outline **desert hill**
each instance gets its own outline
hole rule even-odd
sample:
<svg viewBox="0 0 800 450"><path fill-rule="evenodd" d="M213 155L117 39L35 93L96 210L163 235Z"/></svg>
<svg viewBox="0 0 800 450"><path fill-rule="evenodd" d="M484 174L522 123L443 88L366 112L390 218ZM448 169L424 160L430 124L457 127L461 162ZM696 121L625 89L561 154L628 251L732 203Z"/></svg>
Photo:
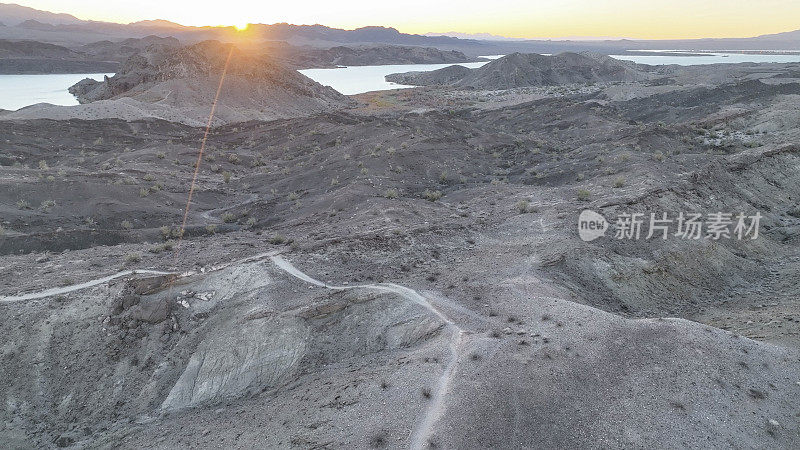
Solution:
<svg viewBox="0 0 800 450"><path fill-rule="evenodd" d="M205 124L231 45L208 41L184 47L153 46L128 58L116 75L103 81L84 80L69 89L84 104L79 107L65 107L49 105L34 105L3 117L8 119L25 118L80 119L120 118L131 120L147 117L160 118L195 126ZM345 107L351 104L351 100L332 89L321 85L295 71L265 57L251 54L233 47L229 66L215 115L215 124L301 116Z"/></svg>
<svg viewBox="0 0 800 450"><path fill-rule="evenodd" d="M22 74L112 72L116 70L119 65L115 62L106 60L78 51L73 50L63 46L33 41L16 41L0 39L0 74Z"/></svg>
<svg viewBox="0 0 800 450"><path fill-rule="evenodd" d="M551 56L535 54L514 53L498 59L476 69L466 70L449 67L426 73L391 74L385 78L389 81L414 85L453 85L458 87L491 90L531 86L552 86L581 83L586 84L604 82L627 81L640 81L649 78L643 66L598 54L566 52Z"/></svg>

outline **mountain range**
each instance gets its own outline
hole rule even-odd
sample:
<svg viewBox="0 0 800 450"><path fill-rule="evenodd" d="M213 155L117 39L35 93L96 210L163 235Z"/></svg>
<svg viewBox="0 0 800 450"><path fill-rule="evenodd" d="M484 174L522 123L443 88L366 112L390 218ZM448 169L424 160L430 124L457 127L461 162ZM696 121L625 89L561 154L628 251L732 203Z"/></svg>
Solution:
<svg viewBox="0 0 800 450"><path fill-rule="evenodd" d="M0 34L0 39L19 40L33 40L71 47L104 40L119 40L154 35L164 37L172 36L188 43L212 39L231 42L250 41L283 41L293 45L326 48L342 45L369 45L373 44L429 47L460 51L470 57L495 54L507 54L515 52L556 53L568 51L589 51L598 53L615 54L629 50L660 49L695 50L796 50L800 47L800 30L745 38L665 40L511 40L489 35L472 35L453 33L443 33L458 36L406 34L390 27L371 26L350 30L339 29L321 25L297 25L284 23L268 24L251 24L245 32L239 32L233 27L200 27L186 26L164 20L150 20L124 24L82 20L67 14L58 14L12 4L0 4Z"/></svg>

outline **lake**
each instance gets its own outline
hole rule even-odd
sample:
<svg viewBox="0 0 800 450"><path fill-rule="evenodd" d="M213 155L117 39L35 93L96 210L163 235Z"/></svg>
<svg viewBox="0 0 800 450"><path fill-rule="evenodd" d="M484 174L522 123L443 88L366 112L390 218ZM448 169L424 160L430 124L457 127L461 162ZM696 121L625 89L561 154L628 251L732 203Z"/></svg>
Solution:
<svg viewBox="0 0 800 450"><path fill-rule="evenodd" d="M414 87L384 81L384 76L395 73L414 71L431 71L450 66L455 64L411 64L405 65L355 66L327 69L307 69L298 71L323 85L329 86L343 94L350 95L372 91ZM482 66L488 62L457 63L467 68L476 68Z"/></svg>
<svg viewBox="0 0 800 450"><path fill-rule="evenodd" d="M99 81L103 80L104 75L113 76L113 73L107 74L58 74L36 75L0 75L0 109L14 110L37 103L49 103L57 105L75 105L79 104L73 95L68 92L68 88L84 78L91 78Z"/></svg>
<svg viewBox="0 0 800 450"><path fill-rule="evenodd" d="M66 89L84 78L102 80L104 75L114 74L55 74L53 75L0 75L0 109L13 110L37 103L49 103L59 105L78 105L77 101ZM308 69L299 71L319 83L329 86L344 94L349 95L373 91L413 87L388 82L383 78L387 75L401 72L437 70L454 64L411 64L405 65L356 66L329 69ZM614 58L652 65L664 65L668 64L689 65L724 63L741 63L745 62L766 63L773 62L777 63L800 62L800 55L753 54L719 53L705 53L701 56L612 55ZM474 68L483 66L486 62L458 63L463 67ZM504 55L483 56L488 59L496 59Z"/></svg>
<svg viewBox="0 0 800 450"><path fill-rule="evenodd" d="M414 65L356 66L330 69L309 69L299 71L305 75L324 85L329 86L344 94L349 95L372 91L413 87L388 82L383 78L387 75L394 73L414 71L428 71L446 67L453 64L418 64ZM692 65L722 63L762 62L800 62L800 55L751 54L719 53L704 53L703 56L675 56L641 55L630 56L624 55L610 55L617 59L633 61L637 63L655 65ZM480 67L487 62L457 64L470 68ZM504 55L491 55L482 57L489 59L497 59Z"/></svg>
<svg viewBox="0 0 800 450"><path fill-rule="evenodd" d="M699 56L670 56L648 55L610 55L614 58L624 60L632 61L636 63L654 65L697 65L723 63L783 63L800 62L800 55L758 54L745 54L718 52L720 53L703 53Z"/></svg>

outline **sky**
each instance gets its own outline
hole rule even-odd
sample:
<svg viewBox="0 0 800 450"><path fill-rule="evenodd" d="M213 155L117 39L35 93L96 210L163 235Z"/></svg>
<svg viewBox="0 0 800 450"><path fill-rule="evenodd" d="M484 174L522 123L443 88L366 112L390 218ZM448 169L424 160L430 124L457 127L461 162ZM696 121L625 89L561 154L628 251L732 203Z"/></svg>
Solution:
<svg viewBox="0 0 800 450"><path fill-rule="evenodd" d="M319 24L348 29L371 25L392 26L405 33L445 32L485 33L518 38L550 38L604 36L650 39L717 37L746 37L800 29L800 0L504 0L457 2L453 1L411 0L400 2L377 2L373 0L277 0L125 0L7 0L26 6L54 12L65 12L83 19L126 23L148 19L164 19L187 25L244 25L248 23L269 23Z"/></svg>

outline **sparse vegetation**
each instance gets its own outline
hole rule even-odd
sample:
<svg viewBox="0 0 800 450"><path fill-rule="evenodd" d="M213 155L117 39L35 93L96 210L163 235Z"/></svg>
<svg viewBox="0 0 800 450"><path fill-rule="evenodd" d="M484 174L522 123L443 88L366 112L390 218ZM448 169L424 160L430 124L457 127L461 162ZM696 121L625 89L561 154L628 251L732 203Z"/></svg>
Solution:
<svg viewBox="0 0 800 450"><path fill-rule="evenodd" d="M515 206L515 210L516 209L518 213L522 214L534 212L537 210L533 207L532 207L529 201L524 199L519 201L518 201Z"/></svg>
<svg viewBox="0 0 800 450"><path fill-rule="evenodd" d="M42 201L39 207L39 211L44 212L50 212L51 209L56 206L56 202L53 200L46 200Z"/></svg>
<svg viewBox="0 0 800 450"><path fill-rule="evenodd" d="M620 176L615 179L614 182L613 186L616 188L620 188L624 186L626 181L625 178Z"/></svg>
<svg viewBox="0 0 800 450"><path fill-rule="evenodd" d="M581 201L587 201L590 199L591 195L590 191L582 188L583 189L578 189L577 194L577 199Z"/></svg>
<svg viewBox="0 0 800 450"><path fill-rule="evenodd" d="M443 196L441 192L437 190L431 190L427 189L422 193L422 198L431 202L434 202L442 198L442 196Z"/></svg>
<svg viewBox="0 0 800 450"><path fill-rule="evenodd" d="M173 250L174 246L173 242L171 241L167 241L163 243L155 246L150 249L149 252L152 253L157 254L162 252L169 251Z"/></svg>
<svg viewBox="0 0 800 450"><path fill-rule="evenodd" d="M140 262L142 258L140 254L138 253L130 253L125 256L125 263L128 264L134 264Z"/></svg>
<svg viewBox="0 0 800 450"><path fill-rule="evenodd" d="M286 243L286 240L282 235L278 234L274 234L268 241L269 243L274 245L278 245Z"/></svg>
<svg viewBox="0 0 800 450"><path fill-rule="evenodd" d="M231 223L236 222L237 218L234 214L227 212L223 214L220 217L223 222L227 223Z"/></svg>
<svg viewBox="0 0 800 450"><path fill-rule="evenodd" d="M398 198L399 194L397 189L390 188L385 191L384 196L385 198L390 199L394 199Z"/></svg>

